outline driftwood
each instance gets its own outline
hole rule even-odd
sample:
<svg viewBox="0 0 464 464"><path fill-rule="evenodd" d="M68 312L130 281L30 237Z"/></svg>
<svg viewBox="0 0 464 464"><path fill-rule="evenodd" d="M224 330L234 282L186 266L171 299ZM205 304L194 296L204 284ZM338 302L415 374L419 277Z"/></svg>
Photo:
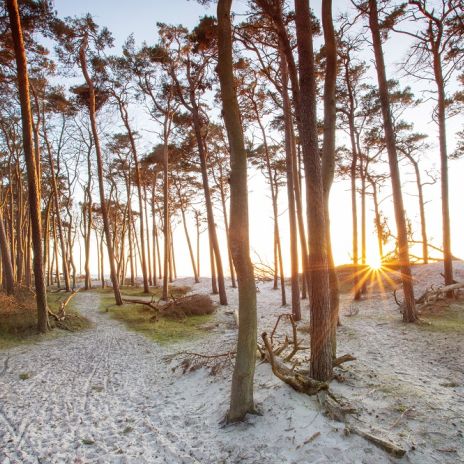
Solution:
<svg viewBox="0 0 464 464"><path fill-rule="evenodd" d="M415 301L416 305L418 305L419 310L437 302L439 300L445 300L450 292L451 293L455 294L460 290L464 288L464 282L456 282L449 285L435 287L437 286L432 285L418 298ZM397 294L398 288L394 290L393 295L395 301L397 305L401 308L403 307L404 303L399 300Z"/></svg>
<svg viewBox="0 0 464 464"><path fill-rule="evenodd" d="M55 313L48 309L48 314L52 317L57 321L62 321L65 319L66 315L65 309L68 304L72 299L79 291L81 289L77 289L72 291L72 293L67 296L67 298L60 303L60 307L58 313Z"/></svg>

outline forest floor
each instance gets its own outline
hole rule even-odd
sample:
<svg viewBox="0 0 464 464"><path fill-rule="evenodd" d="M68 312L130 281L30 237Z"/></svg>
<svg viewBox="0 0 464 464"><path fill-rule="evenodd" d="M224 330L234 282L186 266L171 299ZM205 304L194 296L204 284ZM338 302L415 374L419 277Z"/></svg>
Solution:
<svg viewBox="0 0 464 464"><path fill-rule="evenodd" d="M205 368L183 374L179 359L168 356L183 351L213 354L234 349L236 333L233 311L237 304L237 292L229 290L230 305L219 310L203 327L202 331L170 343L159 343L127 328L101 309L102 292L79 292L73 306L94 323L89 330L0 351L0 462L5 463L247 463L453 463L464 462L464 304L455 303L437 315L424 314L423 318L431 324L404 325L390 292L372 291L366 300L356 304L359 313L351 316L354 306L348 293L341 296L341 326L338 331L339 354L351 353L358 359L341 369L345 382L332 381L331 388L358 408L359 418L367 428L382 429L385 436L399 443L409 451L402 459L395 459L358 436L344 434L344 425L324 417L316 399L297 393L272 375L269 364L257 364L255 398L264 415L249 417L245 423L223 427L220 423L227 411L231 370L231 362L213 375ZM258 293L260 331L272 329L277 315L290 310L280 306L280 291L272 291L272 283L262 283ZM417 294L428 285L441 282L439 263L415 268ZM191 285L194 292L208 292L208 279L193 287L191 279L182 279L176 284ZM456 280L464 280L464 267L456 262Z"/></svg>

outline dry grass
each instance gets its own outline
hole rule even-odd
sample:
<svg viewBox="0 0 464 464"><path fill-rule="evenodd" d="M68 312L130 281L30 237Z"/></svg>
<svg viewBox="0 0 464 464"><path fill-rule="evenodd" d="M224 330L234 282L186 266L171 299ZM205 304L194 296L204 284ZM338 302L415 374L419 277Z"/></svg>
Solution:
<svg viewBox="0 0 464 464"><path fill-rule="evenodd" d="M34 342L43 338L43 335L38 335L37 330L37 312L34 293L26 288L17 288L13 297L0 292L0 349L9 348L18 344ZM76 331L85 329L91 326L91 322L72 309L72 301L67 311L67 315L64 321L55 321L50 318L50 324L52 328L56 328L68 331ZM62 300L68 295L64 293L47 293L49 308L53 311L57 311Z"/></svg>
<svg viewBox="0 0 464 464"><path fill-rule="evenodd" d="M174 300L166 305L163 310L163 316L174 318L181 318L193 316L210 315L215 311L215 306L209 295L199 294L189 295L189 296Z"/></svg>

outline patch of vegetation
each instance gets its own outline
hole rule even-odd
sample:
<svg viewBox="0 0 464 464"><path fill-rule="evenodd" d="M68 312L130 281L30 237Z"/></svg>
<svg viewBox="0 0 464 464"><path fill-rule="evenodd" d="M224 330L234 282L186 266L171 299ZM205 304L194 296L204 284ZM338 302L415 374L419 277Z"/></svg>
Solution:
<svg viewBox="0 0 464 464"><path fill-rule="evenodd" d="M95 441L91 439L87 439L85 438L81 440L84 445L91 445L95 444Z"/></svg>
<svg viewBox="0 0 464 464"><path fill-rule="evenodd" d="M19 374L19 378L24 381L25 380L29 379L31 377L30 373L26 372L25 373L21 373Z"/></svg>
<svg viewBox="0 0 464 464"><path fill-rule="evenodd" d="M457 303L454 303L445 308L434 308L422 313L421 318L426 323L418 325L418 327L424 330L435 332L454 333L464 333L464 302Z"/></svg>
<svg viewBox="0 0 464 464"><path fill-rule="evenodd" d="M207 332L203 326L212 320L214 308L209 297L205 295L195 295L193 307L191 299L185 300L188 307L179 300L179 304L173 304L172 315L169 311L160 318L156 318L153 310L146 306L132 303L117 307L114 303L112 288L97 289L100 294L100 312L109 312L111 317L122 322L130 329L141 333L148 338L161 344L168 344L187 339L204 336ZM163 289L157 287L150 288L150 295L145 294L141 288L124 287L121 288L122 297L131 298L145 297L148 302L150 296L159 304ZM190 291L190 287L184 286L171 286L168 293L175 298L182 298ZM179 307L183 311L176 311ZM200 306L202 310L196 311Z"/></svg>
<svg viewBox="0 0 464 464"><path fill-rule="evenodd" d="M37 334L37 312L34 294L30 290L23 288L17 288L14 296L10 296L0 293L0 349L6 349L24 343L31 343L46 339L52 338L58 335L58 331L52 331L44 335ZM50 324L52 328L56 328L68 331L76 331L83 330L91 326L91 322L72 308L73 302L72 300L66 308L66 318L62 321L56 321L50 318ZM62 292L47 294L49 307L51 311L55 312L59 309L61 301L69 295Z"/></svg>

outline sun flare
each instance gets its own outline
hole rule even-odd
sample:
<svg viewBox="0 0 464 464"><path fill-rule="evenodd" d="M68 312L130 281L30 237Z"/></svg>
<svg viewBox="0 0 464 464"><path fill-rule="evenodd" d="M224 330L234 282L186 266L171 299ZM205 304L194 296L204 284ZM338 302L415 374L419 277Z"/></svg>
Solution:
<svg viewBox="0 0 464 464"><path fill-rule="evenodd" d="M382 267L382 262L380 258L381 257L376 256L371 258L368 263L369 267L373 270L380 270Z"/></svg>

